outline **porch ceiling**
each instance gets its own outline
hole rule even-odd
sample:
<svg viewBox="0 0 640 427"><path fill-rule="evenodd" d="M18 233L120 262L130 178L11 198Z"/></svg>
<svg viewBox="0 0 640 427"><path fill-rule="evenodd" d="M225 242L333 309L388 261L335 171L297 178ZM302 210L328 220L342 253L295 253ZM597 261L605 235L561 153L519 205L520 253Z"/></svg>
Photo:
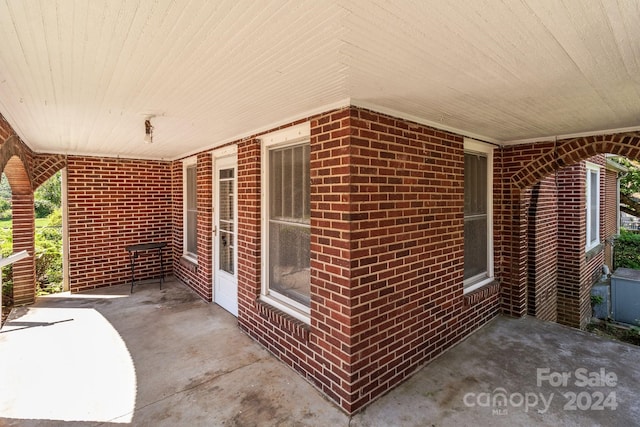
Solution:
<svg viewBox="0 0 640 427"><path fill-rule="evenodd" d="M512 143L564 135L640 127L640 2L634 0L465 1L305 0L179 0L98 0L72 1L0 0L0 111L29 146L40 152L174 159L321 110L350 103L398 115L493 142ZM144 144L144 118L154 113L154 144Z"/></svg>

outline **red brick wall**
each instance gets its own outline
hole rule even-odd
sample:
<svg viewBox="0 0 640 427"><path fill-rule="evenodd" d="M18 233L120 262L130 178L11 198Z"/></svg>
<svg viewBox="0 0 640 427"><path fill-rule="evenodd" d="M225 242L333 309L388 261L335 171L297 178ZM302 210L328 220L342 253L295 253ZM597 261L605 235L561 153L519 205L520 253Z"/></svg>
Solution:
<svg viewBox="0 0 640 427"><path fill-rule="evenodd" d="M260 177L261 169L260 162L261 150L260 141L253 139L247 139L238 143L238 176L237 180L238 202L238 314L240 326L256 339L259 335L264 337L259 340L275 354L285 356L282 351L288 348L288 364L295 367L298 372L306 374L302 366L306 361L306 355L310 352L303 353L298 346L305 347L306 340L300 340L296 333L292 338L299 357L295 357L291 350L291 345L283 347L278 342L291 332L279 332L280 339L267 339L268 334L279 336L273 332L277 329L276 324L268 322L266 318L255 316L255 312L257 308L256 300L260 294L261 284L261 182ZM288 326L294 325L282 316L283 325Z"/></svg>
<svg viewBox="0 0 640 427"><path fill-rule="evenodd" d="M463 176L464 162L462 137L358 108L345 108L309 118L311 130L311 317L309 326L261 301L261 147L258 135L236 142L238 149L238 250L239 326L302 375L348 412L356 411L400 382L422 365L495 316L499 309L499 284L494 284L463 296ZM174 267L176 275L209 300L212 278L201 273L182 260L182 161L172 165ZM501 201L505 194L499 170L500 154L495 154L494 201L498 212L494 226L496 236L502 236L506 215ZM212 181L209 175L198 181L198 200L211 206L210 186ZM503 263L501 254L496 250L496 276L500 275ZM204 174L211 170L210 157L205 167L200 167L201 155L198 159L198 170ZM202 213L204 218L211 217L211 211Z"/></svg>
<svg viewBox="0 0 640 427"><path fill-rule="evenodd" d="M197 194L197 263L183 257L184 251L184 221L183 194L184 190L183 173L183 161L179 160L172 163L172 192L173 196L172 215L172 230L174 271L176 276L195 291L201 297L207 301L212 301L212 225L213 221L212 200L212 169L213 165L211 153L202 153L197 155L196 170L197 176L196 180Z"/></svg>
<svg viewBox="0 0 640 427"><path fill-rule="evenodd" d="M580 294L581 276L585 266L586 224L585 207L586 202L585 193L585 183L586 169L584 163L580 163L563 169L558 172L559 201L558 228L558 322L567 325L575 325L580 324Z"/></svg>
<svg viewBox="0 0 640 427"><path fill-rule="evenodd" d="M585 249L586 245L586 164L582 162L559 171L559 177L560 199L559 203L558 282L558 322L572 326L583 327L587 324L591 315L590 294L592 284L601 276L601 269L604 262L604 217L605 195L604 188L605 178L604 169L601 169L600 182L600 237L601 245L587 253ZM604 166L605 162L604 154L587 159L593 163Z"/></svg>
<svg viewBox="0 0 640 427"><path fill-rule="evenodd" d="M347 409L356 410L403 380L420 365L436 356L497 313L497 292L487 292L487 288L473 295L463 296L463 285L464 150L462 137L373 112L354 108L351 112L351 195L354 199L350 202L351 238L351 275L350 279L352 347L352 376L355 382L353 402ZM500 194L494 194L494 203L500 204Z"/></svg>
<svg viewBox="0 0 640 427"><path fill-rule="evenodd" d="M15 263L13 266L13 297L15 305L28 304L34 303L35 298L35 239L34 241L35 229L34 198L33 193L21 194L12 193L12 203L13 247L13 251L16 252L26 250L31 256Z"/></svg>
<svg viewBox="0 0 640 427"><path fill-rule="evenodd" d="M558 201L556 175L552 175L536 184L531 191L531 200L529 205L528 216L528 314L543 320L555 321L557 316L557 277L558 225Z"/></svg>
<svg viewBox="0 0 640 427"><path fill-rule="evenodd" d="M465 297L462 292L463 220L463 141L461 137L358 108L349 108L311 117L311 286L311 324L307 326L259 300L261 255L260 236L260 142L252 138L238 143L239 281L239 325L244 330L305 377L348 412L356 411L407 377L419 366L437 355L494 316L498 310L498 284L489 286ZM500 201L501 194L497 190L494 198Z"/></svg>
<svg viewBox="0 0 640 427"><path fill-rule="evenodd" d="M35 264L34 249L35 221L33 192L34 188L31 181L31 168L33 163L34 153L21 140L6 120L0 114L0 170L5 173L12 190L12 198L11 202L13 215L12 248L15 253L24 250L31 256L13 264L13 301L15 305L30 304L35 301Z"/></svg>
<svg viewBox="0 0 640 427"><path fill-rule="evenodd" d="M605 263L606 213L607 200L606 183L606 159L605 154L599 154L587 160L600 166L600 171L599 196L600 194L599 229L599 235L600 245L594 250L589 251L585 259L585 267L582 272L581 279L580 310L581 315L579 328L584 328L590 320L592 311L590 298L592 285L599 280L602 275L602 267ZM586 229L585 231L585 244L586 242Z"/></svg>
<svg viewBox="0 0 640 427"><path fill-rule="evenodd" d="M606 169L605 172L604 197L603 206L605 219L604 224L605 252L604 263L611 269L613 269L613 265L612 242L611 238L617 234L618 218L618 214L617 205L618 201L617 194L617 179L618 173L612 170Z"/></svg>
<svg viewBox="0 0 640 427"><path fill-rule="evenodd" d="M4 143L10 136L15 135L15 131L13 129L3 116L0 113L0 142Z"/></svg>
<svg viewBox="0 0 640 427"><path fill-rule="evenodd" d="M69 262L70 290L77 291L130 282L130 265L125 246L138 243L166 241L171 243L171 171L169 162L69 156L67 174L68 190ZM142 280L160 276L156 252L142 252L136 262L136 278ZM169 256L171 249L170 244L164 253L166 259L165 274L170 273L172 268Z"/></svg>
<svg viewBox="0 0 640 427"><path fill-rule="evenodd" d="M340 164L349 157L347 151L349 110L344 109L311 118L311 230L311 324L307 325L258 300L261 289L261 180L261 148L259 139L249 139L238 144L238 193L239 323L241 328L339 404L347 400L350 388L348 345L348 331L340 330L348 314L341 311L347 308L348 277L346 253L339 248L345 248L348 219L342 217L341 210L331 203L341 204L342 195L348 192L339 185L349 171L332 170L336 175L331 177L331 168Z"/></svg>
<svg viewBox="0 0 640 427"><path fill-rule="evenodd" d="M529 301L528 288L528 281L530 272L528 267L529 253L529 230L528 217L531 198L531 187L545 177L555 172L552 168L548 170L539 171L544 165L540 164L540 159L550 151L554 150L553 143L536 143L535 145L527 144L505 147L500 150L500 162L501 186L503 205L498 204L496 210L502 229L497 241L497 248L501 255L502 268L501 281L501 309L504 313L515 316L521 316L526 315ZM532 169L531 173L535 173L535 177L527 181L525 177L519 176L523 170Z"/></svg>
<svg viewBox="0 0 640 427"><path fill-rule="evenodd" d="M566 141L520 145L508 147L503 150L504 174L505 182L511 182L511 190L519 195L519 207L514 206L513 201L505 208L513 213L506 227L514 234L504 233L511 236L503 247L506 263L503 286L509 291L513 289L529 301L530 313L533 306L537 311L537 283L531 283L540 272L531 264L531 250L535 251L537 242L531 242L531 224L528 215L531 208L532 189L535 184L558 171L558 254L557 273L558 277L557 322L576 327L584 327L590 318L590 287L599 276L604 259L603 245L586 254L585 179L586 170L583 160L587 160L602 166L605 161L604 155L598 154L598 150L631 155L639 150L633 145L629 145L629 137L615 135L575 139ZM600 209L600 240L604 239L605 212ZM601 208L606 204L604 188L605 176L604 171L601 175ZM503 297L503 303L516 309L521 305L511 303ZM529 271L527 277L521 277L522 270ZM504 200L515 200L512 194ZM548 310L544 303L541 308Z"/></svg>

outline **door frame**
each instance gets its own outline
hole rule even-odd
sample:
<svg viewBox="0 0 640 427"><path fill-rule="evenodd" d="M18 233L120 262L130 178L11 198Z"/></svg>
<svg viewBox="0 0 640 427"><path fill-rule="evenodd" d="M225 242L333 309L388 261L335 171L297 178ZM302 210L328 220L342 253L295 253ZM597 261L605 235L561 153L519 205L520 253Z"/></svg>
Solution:
<svg viewBox="0 0 640 427"><path fill-rule="evenodd" d="M232 145L212 151L212 206L213 210L212 221L212 279L211 283L212 289L212 301L216 302L217 267L218 261L216 247L218 239L218 225L219 214L218 207L216 203L218 196L218 182L217 169L221 160L229 160L233 163L235 171L234 186L234 219L235 241L233 256L234 256L234 274L236 285L236 296L237 294L238 272L238 248L237 244L238 240L238 220L237 216L238 208L238 194L237 189L238 185L237 169L238 171L237 150L237 145ZM237 297L236 298L236 304L238 304Z"/></svg>

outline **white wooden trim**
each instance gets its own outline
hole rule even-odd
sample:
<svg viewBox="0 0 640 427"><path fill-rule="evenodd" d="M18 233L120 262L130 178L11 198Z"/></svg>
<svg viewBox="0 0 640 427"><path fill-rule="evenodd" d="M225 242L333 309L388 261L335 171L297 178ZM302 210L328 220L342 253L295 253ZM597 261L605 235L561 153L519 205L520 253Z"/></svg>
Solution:
<svg viewBox="0 0 640 427"><path fill-rule="evenodd" d="M183 247L182 256L192 262L197 264L197 254L192 254L187 251L187 183L187 175L186 171L188 167L195 165L197 166L197 156L193 156L188 158L187 158L182 161L183 165ZM196 191L197 194L197 188Z"/></svg>
<svg viewBox="0 0 640 427"><path fill-rule="evenodd" d="M264 147L272 147L276 145L290 145L309 139L310 135L310 122L306 122L301 124L283 129L260 137Z"/></svg>
<svg viewBox="0 0 640 427"><path fill-rule="evenodd" d="M289 304L285 303L272 295L264 294L259 298L263 301L281 311L305 323L310 324L310 308L301 305L296 303L296 308ZM296 301L289 301L294 303Z"/></svg>
<svg viewBox="0 0 640 427"><path fill-rule="evenodd" d="M306 122L299 125L293 126L265 135L260 138L262 142L261 147L261 185L262 189L261 194L261 201L262 211L261 215L262 255L261 278L262 276L261 291L261 299L267 303L303 322L310 323L310 308L279 294L275 292L270 292L268 285L269 269L269 248L268 244L269 240L268 217L269 208L268 199L269 195L268 180L268 153L271 148L299 144L308 141L310 137L310 123Z"/></svg>
<svg viewBox="0 0 640 427"><path fill-rule="evenodd" d="M216 149L212 151L212 155L214 159L231 156L237 154L237 145L233 144L235 145L232 145Z"/></svg>
<svg viewBox="0 0 640 427"><path fill-rule="evenodd" d="M63 291L70 291L69 256L69 250L70 246L69 241L68 208L68 192L67 167L61 169L61 200L62 228L62 252L63 266Z"/></svg>
<svg viewBox="0 0 640 427"><path fill-rule="evenodd" d="M482 274L483 279L481 281L479 276L469 278L463 282L464 289L464 293L470 292L494 280L495 269L494 264L494 245L493 241L494 237L493 216L493 152L496 146L468 138L464 138L464 149L465 153L478 153L486 155L487 161L487 270L486 275Z"/></svg>
<svg viewBox="0 0 640 427"><path fill-rule="evenodd" d="M585 177L585 187L586 197L585 210L586 222L585 239L586 237L585 248L586 253L600 244L600 229L601 225L600 220L601 206L600 199L602 194L600 181L601 179L601 166L587 161L585 161L586 170ZM595 171L597 174L597 180L598 184L597 191L596 204L597 210L595 219L597 232L596 239L593 243L590 243L590 234L591 224L593 220L589 214L589 208L591 204L591 192L589 191L590 179L590 175L591 171Z"/></svg>

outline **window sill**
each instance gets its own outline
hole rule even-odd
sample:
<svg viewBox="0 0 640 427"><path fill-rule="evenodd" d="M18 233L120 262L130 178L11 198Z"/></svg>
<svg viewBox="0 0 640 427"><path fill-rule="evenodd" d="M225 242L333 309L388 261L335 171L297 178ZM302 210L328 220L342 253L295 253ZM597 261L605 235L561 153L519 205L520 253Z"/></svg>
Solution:
<svg viewBox="0 0 640 427"><path fill-rule="evenodd" d="M183 255L180 259L179 261L181 265L185 267L188 271L195 272L193 273L197 272L198 265L197 260L193 259L193 258L186 255Z"/></svg>
<svg viewBox="0 0 640 427"><path fill-rule="evenodd" d="M310 324L310 313L305 313L295 309L277 299L272 297L268 295L261 295L259 302L260 301L268 305L273 307L277 310L295 319L308 325Z"/></svg>
<svg viewBox="0 0 640 427"><path fill-rule="evenodd" d="M586 250L585 257L587 262L589 261L597 255L603 250L604 246L601 242L595 246Z"/></svg>
<svg viewBox="0 0 640 427"><path fill-rule="evenodd" d="M471 306L488 299L492 296L499 294L500 286L499 282L493 279L487 279L487 281L484 281L465 290L464 295L464 300L465 306Z"/></svg>
<svg viewBox="0 0 640 427"><path fill-rule="evenodd" d="M281 310L274 306L269 302L265 301L264 296L254 302L259 315L270 322L278 325L282 329L288 331L292 334L299 337L305 341L309 341L310 328L309 321L303 321Z"/></svg>
<svg viewBox="0 0 640 427"><path fill-rule="evenodd" d="M469 293L473 292L489 284L494 282L496 280L492 277L488 277L481 280L466 287L465 287L463 292L465 295Z"/></svg>

